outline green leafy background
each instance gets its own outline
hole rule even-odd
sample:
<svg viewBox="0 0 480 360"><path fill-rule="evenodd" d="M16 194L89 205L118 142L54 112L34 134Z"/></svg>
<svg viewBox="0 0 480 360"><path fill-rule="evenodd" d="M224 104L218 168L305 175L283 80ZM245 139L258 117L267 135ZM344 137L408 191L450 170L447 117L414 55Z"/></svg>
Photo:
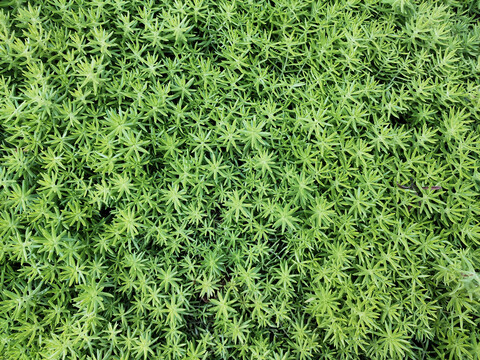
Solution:
<svg viewBox="0 0 480 360"><path fill-rule="evenodd" d="M480 101L480 2L447 0L228 1L16 0L1 2L0 17L0 359L302 359L478 359L480 354L479 311L480 216L479 127Z"/></svg>

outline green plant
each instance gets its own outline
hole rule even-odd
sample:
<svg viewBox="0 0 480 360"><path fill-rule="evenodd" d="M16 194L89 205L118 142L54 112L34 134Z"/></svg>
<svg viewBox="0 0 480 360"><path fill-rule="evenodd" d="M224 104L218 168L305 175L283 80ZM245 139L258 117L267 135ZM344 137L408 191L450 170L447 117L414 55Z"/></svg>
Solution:
<svg viewBox="0 0 480 360"><path fill-rule="evenodd" d="M478 1L432 0L284 0L278 1L18 0L0 2L0 359L276 359L478 359L480 338L480 221L479 128L480 108L480 7Z"/></svg>

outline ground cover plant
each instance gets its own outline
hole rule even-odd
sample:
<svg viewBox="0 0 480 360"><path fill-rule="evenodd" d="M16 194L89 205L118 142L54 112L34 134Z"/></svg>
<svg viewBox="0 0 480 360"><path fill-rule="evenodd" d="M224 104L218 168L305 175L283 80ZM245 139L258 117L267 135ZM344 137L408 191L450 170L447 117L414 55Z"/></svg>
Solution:
<svg viewBox="0 0 480 360"><path fill-rule="evenodd" d="M480 105L480 1L342 0L331 1L295 0L266 1L162 0L13 0L0 3L0 359L125 359L480 359L480 222L479 117Z"/></svg>

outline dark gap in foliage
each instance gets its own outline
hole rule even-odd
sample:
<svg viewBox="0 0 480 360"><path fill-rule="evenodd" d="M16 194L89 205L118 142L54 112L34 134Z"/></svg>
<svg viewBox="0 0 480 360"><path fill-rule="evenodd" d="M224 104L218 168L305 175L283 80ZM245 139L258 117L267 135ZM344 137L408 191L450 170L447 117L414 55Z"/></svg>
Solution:
<svg viewBox="0 0 480 360"><path fill-rule="evenodd" d="M108 220L112 215L112 211L114 211L114 208L110 207L102 207L99 212L99 216L100 215L102 219Z"/></svg>
<svg viewBox="0 0 480 360"><path fill-rule="evenodd" d="M400 114L397 116L391 115L390 118L390 120L393 126L396 127L409 124L409 123L407 120L407 116L404 114Z"/></svg>

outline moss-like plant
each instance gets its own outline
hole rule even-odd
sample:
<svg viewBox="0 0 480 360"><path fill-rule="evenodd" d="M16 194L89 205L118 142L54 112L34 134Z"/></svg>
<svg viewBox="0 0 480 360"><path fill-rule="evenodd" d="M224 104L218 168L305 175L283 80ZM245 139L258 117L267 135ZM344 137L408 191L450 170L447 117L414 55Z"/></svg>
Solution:
<svg viewBox="0 0 480 360"><path fill-rule="evenodd" d="M438 0L283 0L279 1L147 0L16 0L0 2L0 360L201 359L479 359L480 350L480 139L480 3L476 1Z"/></svg>

